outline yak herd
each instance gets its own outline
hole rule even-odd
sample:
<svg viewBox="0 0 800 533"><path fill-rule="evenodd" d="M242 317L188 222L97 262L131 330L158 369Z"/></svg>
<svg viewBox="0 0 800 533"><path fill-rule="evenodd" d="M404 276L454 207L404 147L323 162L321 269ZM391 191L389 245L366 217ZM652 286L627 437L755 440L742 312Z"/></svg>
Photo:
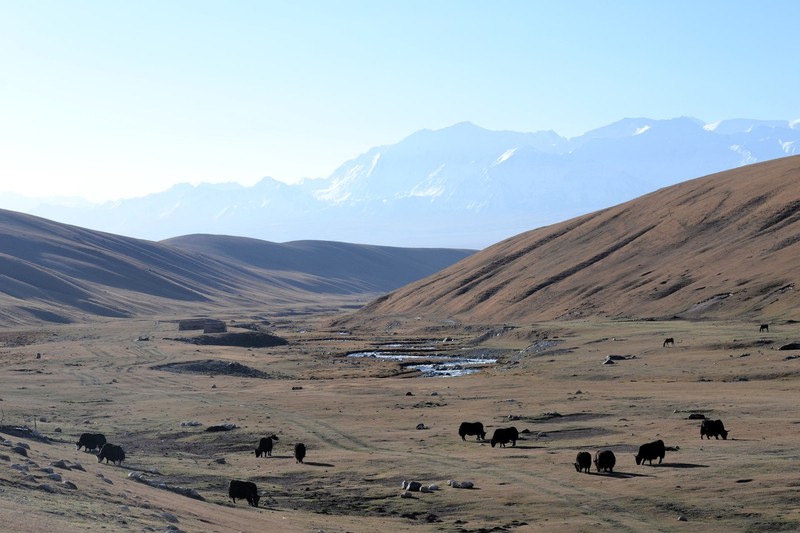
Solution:
<svg viewBox="0 0 800 533"><path fill-rule="evenodd" d="M605 472L612 473L616 463L616 458L612 450L598 450L593 457L589 452L584 451L578 452L574 465L577 472L589 473L593 462L597 472ZM635 458L637 465L643 465L646 460L651 466L654 459L658 459L659 465L666 455L666 446L661 439L640 446ZM700 427L701 439L714 437L718 440L721 436L726 441L728 433L721 420L704 419ZM503 447L510 442L515 446L520 432L514 427L496 428L491 439L491 446L494 447L498 444ZM476 440L485 440L486 434L482 422L462 422L459 428L459 434L462 440L466 440L466 436L476 436Z"/></svg>
<svg viewBox="0 0 800 533"><path fill-rule="evenodd" d="M118 445L108 443L105 436L99 433L82 433L76 444L78 450L84 448L86 452L98 450L97 457L99 462L103 461L121 464L125 458L125 451ZM594 457L587 451L578 452L574 465L577 472L589 473L593 462L597 472L613 473L616 462L615 454L609 449L595 451ZM260 499L257 486L253 482L238 480L230 480L228 496L235 504L237 499L246 500L250 506L257 507ZM658 459L659 465L665 457L666 447L662 439L640 445L635 457L636 465L643 465L646 460L651 466L654 459ZM700 428L701 440L711 438L727 440L728 432L721 420L703 419ZM493 448L497 445L504 448L509 442L514 447L519 437L517 427L496 427L490 442ZM468 436L474 436L481 441L486 440L486 432L482 422L462 422L457 432L463 441ZM272 456L273 442L279 441L278 437L274 434L261 438L254 451L256 458ZM297 463L303 463L306 455L306 446L299 441L294 447L294 456Z"/></svg>
<svg viewBox="0 0 800 533"><path fill-rule="evenodd" d="M125 453L121 446L109 443L103 433L82 433L76 443L76 450L83 448L85 452L97 451L98 462L106 461L120 466L125 459ZM257 486L253 482L237 480L231 480L228 493L231 500L236 504L236 499L245 499L250 506L258 507L259 497ZM273 441L279 441L278 437L274 434L267 437L261 438L255 452L256 458L272 456ZM294 455L296 462L302 464L306 456L306 447L304 443L299 442L294 445Z"/></svg>

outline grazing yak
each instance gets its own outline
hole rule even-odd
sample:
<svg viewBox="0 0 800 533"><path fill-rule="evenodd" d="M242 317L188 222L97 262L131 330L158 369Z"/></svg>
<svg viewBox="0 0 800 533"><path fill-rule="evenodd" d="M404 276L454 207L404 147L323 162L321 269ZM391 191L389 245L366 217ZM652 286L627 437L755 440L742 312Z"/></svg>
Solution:
<svg viewBox="0 0 800 533"><path fill-rule="evenodd" d="M595 453L594 462L597 472L604 471L613 473L613 469L615 465L616 461L614 453L610 450L600 450Z"/></svg>
<svg viewBox="0 0 800 533"><path fill-rule="evenodd" d="M726 441L729 432L724 427L722 420L708 420L703 420L700 429L701 441L705 435L709 441L712 436L717 440L721 437Z"/></svg>
<svg viewBox="0 0 800 533"><path fill-rule="evenodd" d="M459 428L459 434L462 440L466 440L465 436L470 435L468 436L476 435L478 440L485 440L486 433L483 426L482 422L462 422Z"/></svg>
<svg viewBox="0 0 800 533"><path fill-rule="evenodd" d="M256 484L251 482L236 480L231 480L229 487L229 496L235 505L237 499L246 499L249 505L254 507L258 507L259 497Z"/></svg>
<svg viewBox="0 0 800 533"><path fill-rule="evenodd" d="M294 454L296 459L296 463L302 463L306 455L306 446L302 443L296 443L294 449Z"/></svg>
<svg viewBox="0 0 800 533"><path fill-rule="evenodd" d="M98 457L98 462L102 462L104 458L107 464L110 461L115 464L121 464L125 459L125 453L121 446L109 443L105 443L96 457Z"/></svg>
<svg viewBox="0 0 800 533"><path fill-rule="evenodd" d="M674 338L670 337L668 338L666 338L663 343L663 347L672 346L674 346L675 343Z"/></svg>
<svg viewBox="0 0 800 533"><path fill-rule="evenodd" d="M499 443L504 448L507 442L512 442L512 446L516 446L516 442L519 438L519 431L514 427L509 427L507 428L498 428L495 430L491 440L491 446L494 447Z"/></svg>
<svg viewBox="0 0 800 533"><path fill-rule="evenodd" d="M641 445L639 448L638 454L635 456L636 464L644 464L644 461L649 461L649 464L652 465L652 461L657 458L659 459L659 465L665 456L665 446L663 440L659 440Z"/></svg>
<svg viewBox="0 0 800 533"><path fill-rule="evenodd" d="M592 458L591 453L584 451L578 453L576 458L575 467L577 472L582 472L589 473L591 466L592 462Z"/></svg>
<svg viewBox="0 0 800 533"><path fill-rule="evenodd" d="M279 440L277 436L273 434L268 437L261 438L258 446L255 450L255 455L257 458L263 456L271 456L272 451L273 447L273 440L278 441Z"/></svg>
<svg viewBox="0 0 800 533"><path fill-rule="evenodd" d="M760 333L767 332L769 332L769 325L767 324L761 324L759 330Z"/></svg>
<svg viewBox="0 0 800 533"><path fill-rule="evenodd" d="M76 444L78 450L84 447L86 451L92 451L96 449L100 450L105 443L106 445L106 437L102 434L82 433Z"/></svg>

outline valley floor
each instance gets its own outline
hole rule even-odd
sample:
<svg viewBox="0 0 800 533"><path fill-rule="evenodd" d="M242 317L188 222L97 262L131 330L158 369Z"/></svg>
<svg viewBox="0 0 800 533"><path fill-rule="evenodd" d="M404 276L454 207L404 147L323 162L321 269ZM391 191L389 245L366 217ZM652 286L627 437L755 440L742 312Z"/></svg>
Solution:
<svg viewBox="0 0 800 533"><path fill-rule="evenodd" d="M307 317L272 322L269 331L290 341L286 346L255 348L197 345L174 340L195 333L178 331L174 320L131 320L0 332L0 438L0 522L17 531L162 531L171 525L183 531L405 531L699 531L771 531L800 529L799 423L800 351L777 348L800 339L799 324L770 324L770 332L758 333L758 324L727 322L584 321L532 324L495 328L399 319L378 333L328 327L326 320ZM470 376L421 378L390 361L347 358L346 353L405 342L435 350L485 352L501 356L496 366ZM127 451L124 465L99 464L93 454L75 450L75 441L82 432L102 433ZM489 437L496 428L514 425L522 434L515 446L499 447L457 433L461 421L482 421ZM578 474L573 466L577 451L613 450L618 460L613 473ZM227 499L230 479L254 480L263 495L259 509ZM636 465L633 457L640 443L663 439L669 450L662 464ZM699 424L690 413L723 420L731 433L727 440L700 440ZM229 371L195 373L157 369L157 365L198 361L230 362ZM404 479L439 485L439 490L400 498ZM256 458L253 451L260 437L278 435L272 457ZM304 442L309 451L304 464L294 462L293 443ZM14 432L23 425L48 438L42 440ZM473 489L450 488L448 480L473 481ZM206 432L207 426L236 424L232 431ZM249 377L233 370L258 369L263 377ZM675 338L675 346L661 346L666 337Z"/></svg>

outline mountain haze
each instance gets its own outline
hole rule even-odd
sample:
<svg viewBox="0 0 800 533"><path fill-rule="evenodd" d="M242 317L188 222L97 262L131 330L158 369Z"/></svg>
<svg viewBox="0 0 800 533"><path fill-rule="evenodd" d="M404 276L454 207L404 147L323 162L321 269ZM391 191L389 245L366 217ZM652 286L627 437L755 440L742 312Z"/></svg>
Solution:
<svg viewBox="0 0 800 533"><path fill-rule="evenodd" d="M432 276L402 288L371 303L346 321L353 323L387 320L399 316L447 318L483 323L519 322L599 316L617 318L740 318L757 321L800 320L800 296L796 287L800 252L800 155L748 166L671 186L622 204L518 235L488 248Z"/></svg>
<svg viewBox="0 0 800 533"><path fill-rule="evenodd" d="M552 131L532 133L490 131L466 122L442 129L419 131L393 145L376 147L344 163L326 179L310 179L291 186L267 177L252 187L228 184L177 185L162 193L92 207L44 205L25 208L26 212L87 228L153 240L197 233L236 235L275 242L321 240L412 247L482 248L518 233L614 205L667 186L704 175L798 153L800 134L799 122L734 119L711 124L685 117L667 120L628 118L568 140Z"/></svg>

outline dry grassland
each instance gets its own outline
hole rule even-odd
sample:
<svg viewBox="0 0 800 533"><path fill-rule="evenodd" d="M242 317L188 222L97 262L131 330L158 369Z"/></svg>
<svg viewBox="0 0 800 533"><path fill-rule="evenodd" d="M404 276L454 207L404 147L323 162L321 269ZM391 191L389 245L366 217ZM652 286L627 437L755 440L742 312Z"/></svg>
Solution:
<svg viewBox="0 0 800 533"><path fill-rule="evenodd" d="M785 359L799 351L778 351L779 346L800 339L800 324L770 324L770 333L758 333L758 324L729 322L585 321L540 323L495 330L397 320L390 331L381 334L327 329L325 319L296 319L277 324L271 331L289 340L289 346L253 349L195 345L169 340L182 335L173 321L122 320L99 324L7 331L0 333L0 405L4 426L30 426L54 440L48 443L0 432L8 442L29 444L28 459L0 445L0 519L3 529L21 531L164 531L170 524L184 531L461 531L771 531L800 529L798 402L800 359ZM467 346L504 355L498 366L475 375L453 378L418 378L393 363L343 357L345 353L391 342L426 341L435 346L447 336L452 350ZM266 379L153 370L155 365L208 359L235 362L268 373ZM94 455L75 450L74 441L84 431L100 432L125 448L128 457L122 467L97 463ZM469 436L464 443L456 432L461 421L482 421L489 431L512 424L524 432L515 447L494 448ZM614 474L578 474L572 465L579 450L613 449L618 458ZM264 496L258 509L226 498L230 479L254 480ZM639 444L661 438L670 448L662 465L636 466L633 456ZM691 412L722 419L731 433L728 440L700 441L699 420L687 420ZM438 491L399 498L403 479L439 485ZM273 433L279 437L272 457L256 458L253 451L260 437ZM85 470L53 468L77 489L49 479L41 469L60 459ZM309 449L305 464L297 464L292 456L293 443L303 441ZM448 479L474 481L475 489L455 489L446 485ZM208 433L206 426L235 423L233 431ZM203 500L183 496L176 488L196 490ZM129 478L129 472L141 472L153 486ZM633 356L604 366L608 355ZM666 336L675 337L675 347L661 347ZM28 465L28 473L12 468L12 464ZM181 426L195 420L203 426Z"/></svg>

